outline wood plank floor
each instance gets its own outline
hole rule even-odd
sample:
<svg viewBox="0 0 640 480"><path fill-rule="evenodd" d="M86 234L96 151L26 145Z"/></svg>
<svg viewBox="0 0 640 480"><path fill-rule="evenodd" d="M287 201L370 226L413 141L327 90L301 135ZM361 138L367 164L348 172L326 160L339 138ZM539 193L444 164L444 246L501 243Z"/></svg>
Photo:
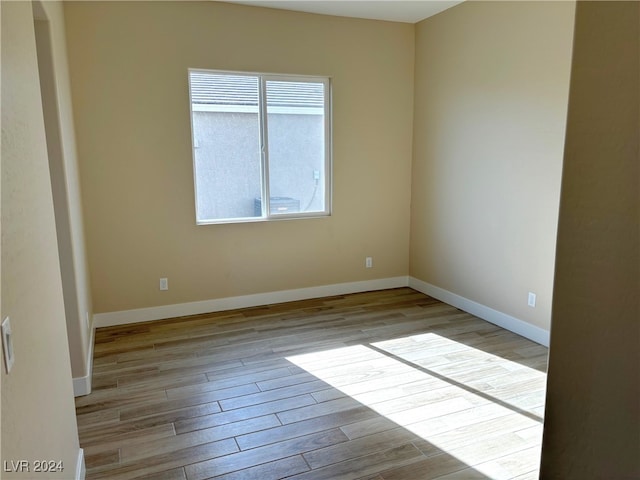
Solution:
<svg viewBox="0 0 640 480"><path fill-rule="evenodd" d="M547 349L413 290L400 288L100 329L96 333L92 394L76 399L77 421L89 479L261 480L280 479L309 480L361 479L374 480L459 479L537 479L540 452Z"/></svg>

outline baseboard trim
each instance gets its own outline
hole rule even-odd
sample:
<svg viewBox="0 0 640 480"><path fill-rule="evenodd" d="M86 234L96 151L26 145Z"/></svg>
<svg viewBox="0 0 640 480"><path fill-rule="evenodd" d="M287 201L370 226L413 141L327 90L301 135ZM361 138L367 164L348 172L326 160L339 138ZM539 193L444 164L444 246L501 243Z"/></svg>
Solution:
<svg viewBox="0 0 640 480"><path fill-rule="evenodd" d="M82 448L80 448L78 454L77 462L76 467L76 472L75 479L78 480L85 480L86 474L86 468L84 458L84 452Z"/></svg>
<svg viewBox="0 0 640 480"><path fill-rule="evenodd" d="M402 287L408 286L410 277L404 276L336 284L239 296L186 303L94 314L94 327L96 328L157 320L169 318L215 312L280 303L354 293Z"/></svg>
<svg viewBox="0 0 640 480"><path fill-rule="evenodd" d="M408 286L414 289L474 315L484 320L511 331L542 345L549 347L549 331L446 290L413 277L401 276L373 280L325 285L321 286L248 295L153 307L94 314L94 328L120 325L215 312L302 300ZM76 396L85 395L91 392L91 368L86 377L74 378L74 392ZM92 368L93 348L93 330L92 332L90 359L90 366Z"/></svg>
<svg viewBox="0 0 640 480"><path fill-rule="evenodd" d="M449 291L423 281L413 277L409 277L409 287L474 315L482 319L501 327L520 335L544 346L549 347L549 331L536 326L466 298Z"/></svg>
<svg viewBox="0 0 640 480"><path fill-rule="evenodd" d="M93 364L94 340L95 328L91 328L90 334L87 364L87 375L82 377L77 377L73 378L73 386L74 396L77 397L90 394L92 389L92 370Z"/></svg>

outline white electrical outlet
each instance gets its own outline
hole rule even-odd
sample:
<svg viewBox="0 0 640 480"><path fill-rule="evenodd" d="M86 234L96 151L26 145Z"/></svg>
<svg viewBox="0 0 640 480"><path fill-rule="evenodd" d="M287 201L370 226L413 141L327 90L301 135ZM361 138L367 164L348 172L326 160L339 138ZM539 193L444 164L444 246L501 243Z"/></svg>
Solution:
<svg viewBox="0 0 640 480"><path fill-rule="evenodd" d="M12 341L12 334L10 322L10 318L6 317L3 321L1 325L2 342L2 346L4 354L6 371L8 375L11 370L15 360Z"/></svg>
<svg viewBox="0 0 640 480"><path fill-rule="evenodd" d="M365 260L365 267L368 268L372 268L373 266L373 262L372 257L366 257Z"/></svg>
<svg viewBox="0 0 640 480"><path fill-rule="evenodd" d="M169 289L168 284L168 279L166 278L160 278L159 285L159 289L163 291L165 291Z"/></svg>
<svg viewBox="0 0 640 480"><path fill-rule="evenodd" d="M536 303L536 294L532 292L529 292L528 295L528 306L533 307L535 307Z"/></svg>

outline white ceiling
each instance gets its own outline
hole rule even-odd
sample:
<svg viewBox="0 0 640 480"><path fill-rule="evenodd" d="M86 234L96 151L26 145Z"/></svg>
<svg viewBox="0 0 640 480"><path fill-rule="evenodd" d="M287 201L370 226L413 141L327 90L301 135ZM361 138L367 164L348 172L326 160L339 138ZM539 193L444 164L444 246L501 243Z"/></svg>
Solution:
<svg viewBox="0 0 640 480"><path fill-rule="evenodd" d="M280 9L339 16L392 21L410 23L415 23L456 5L465 0L325 0L321 1L312 0L226 0L230 3L234 3Z"/></svg>

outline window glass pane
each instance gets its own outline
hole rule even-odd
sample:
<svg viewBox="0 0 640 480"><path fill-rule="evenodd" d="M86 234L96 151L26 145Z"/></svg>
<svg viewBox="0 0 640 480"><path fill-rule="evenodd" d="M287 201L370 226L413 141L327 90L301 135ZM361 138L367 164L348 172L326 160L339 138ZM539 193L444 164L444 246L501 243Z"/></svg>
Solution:
<svg viewBox="0 0 640 480"><path fill-rule="evenodd" d="M325 151L324 84L320 82L283 81L267 80L266 85L270 203L271 214L281 214L323 212L325 208Z"/></svg>
<svg viewBox="0 0 640 480"><path fill-rule="evenodd" d="M194 158L197 223L204 223L226 219L261 217L261 176L260 123L258 113L259 78L254 76L215 74L204 72L190 72Z"/></svg>

